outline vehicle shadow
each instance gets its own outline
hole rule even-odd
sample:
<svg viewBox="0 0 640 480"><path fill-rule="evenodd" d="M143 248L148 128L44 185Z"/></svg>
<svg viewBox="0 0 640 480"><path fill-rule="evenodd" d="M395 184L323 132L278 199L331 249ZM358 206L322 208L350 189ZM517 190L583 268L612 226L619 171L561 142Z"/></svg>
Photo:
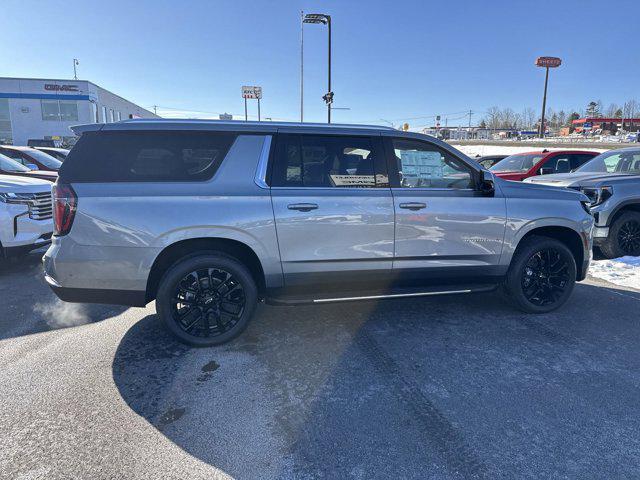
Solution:
<svg viewBox="0 0 640 480"><path fill-rule="evenodd" d="M38 250L24 256L3 260L0 265L0 340L57 329L101 321L119 314L128 308L108 305L71 304L60 301L50 289L44 279L41 261L44 250Z"/></svg>
<svg viewBox="0 0 640 480"><path fill-rule="evenodd" d="M640 414L636 406L640 388L640 324L637 320L639 294L590 285L578 285L568 305L550 315L528 316L515 311L495 295L477 295L303 307L262 307L249 329L235 341L217 348L192 349L173 340L152 314L142 319L127 332L117 349L112 368L114 381L126 403L171 441L195 457L237 478L538 478L633 477L640 467Z"/></svg>

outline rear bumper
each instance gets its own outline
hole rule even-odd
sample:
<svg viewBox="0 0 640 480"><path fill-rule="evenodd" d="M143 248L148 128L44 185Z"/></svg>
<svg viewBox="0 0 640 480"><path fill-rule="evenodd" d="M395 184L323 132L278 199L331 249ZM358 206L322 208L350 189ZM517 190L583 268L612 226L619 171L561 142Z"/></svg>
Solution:
<svg viewBox="0 0 640 480"><path fill-rule="evenodd" d="M146 305L146 291L122 290L98 289L68 288L60 286L52 277L45 274L45 279L52 290L60 299L66 302L77 303L93 303L141 307Z"/></svg>

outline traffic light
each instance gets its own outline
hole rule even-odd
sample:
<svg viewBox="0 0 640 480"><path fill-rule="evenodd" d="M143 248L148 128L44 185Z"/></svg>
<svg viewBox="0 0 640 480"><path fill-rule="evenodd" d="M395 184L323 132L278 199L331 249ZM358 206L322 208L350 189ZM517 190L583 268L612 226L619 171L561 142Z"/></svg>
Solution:
<svg viewBox="0 0 640 480"><path fill-rule="evenodd" d="M404 132L405 131L408 131L409 129L409 125L408 123L404 123L402 128Z"/></svg>
<svg viewBox="0 0 640 480"><path fill-rule="evenodd" d="M333 103L333 98L334 94L333 92L329 92L322 97L326 104L328 104L328 105Z"/></svg>

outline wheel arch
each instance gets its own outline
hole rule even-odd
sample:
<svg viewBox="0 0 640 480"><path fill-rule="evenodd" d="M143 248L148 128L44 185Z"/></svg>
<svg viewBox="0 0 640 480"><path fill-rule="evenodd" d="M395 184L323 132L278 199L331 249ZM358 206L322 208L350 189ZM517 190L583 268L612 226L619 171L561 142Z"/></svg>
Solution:
<svg viewBox="0 0 640 480"><path fill-rule="evenodd" d="M165 247L158 255L153 263L148 277L145 296L147 303L155 299L160 282L165 272L178 261L207 252L220 252L234 257L248 267L256 283L259 294L263 294L266 287L264 268L258 256L252 248L243 242L226 238L218 238L203 237L181 240L173 243Z"/></svg>
<svg viewBox="0 0 640 480"><path fill-rule="evenodd" d="M612 226L615 221L623 214L630 211L640 213L640 200L631 200L629 201L623 202L617 206L607 218L607 226Z"/></svg>
<svg viewBox="0 0 640 480"><path fill-rule="evenodd" d="M527 239L533 236L540 236L555 239L566 245L572 253L576 263L578 274L578 280L583 280L581 273L581 267L585 259L585 240L579 232L567 226L553 225L535 227L529 230L520 237L515 247L514 251Z"/></svg>

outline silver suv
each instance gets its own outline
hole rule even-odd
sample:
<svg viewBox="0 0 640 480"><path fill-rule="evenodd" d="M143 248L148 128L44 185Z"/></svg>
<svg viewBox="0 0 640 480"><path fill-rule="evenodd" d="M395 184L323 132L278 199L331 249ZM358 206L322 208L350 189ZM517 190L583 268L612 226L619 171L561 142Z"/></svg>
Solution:
<svg viewBox="0 0 640 480"><path fill-rule="evenodd" d="M73 130L81 136L60 169L60 178L54 187L55 231L52 244L43 259L46 279L61 300L142 306L155 299L159 317L181 341L202 347L228 341L244 330L260 299L273 304L316 303L490 291L503 285L517 307L527 312L549 312L567 301L576 280L584 280L590 259L593 218L586 207L587 197L580 192L502 181L451 146L428 136L375 126L361 126L208 121L136 120L78 127Z"/></svg>
<svg viewBox="0 0 640 480"><path fill-rule="evenodd" d="M590 208L595 219L594 242L606 258L614 258L624 256L640 256L640 148L633 147L608 151L595 157L572 173L546 175L531 178L524 181L532 183L571 188L585 193L590 198Z"/></svg>

